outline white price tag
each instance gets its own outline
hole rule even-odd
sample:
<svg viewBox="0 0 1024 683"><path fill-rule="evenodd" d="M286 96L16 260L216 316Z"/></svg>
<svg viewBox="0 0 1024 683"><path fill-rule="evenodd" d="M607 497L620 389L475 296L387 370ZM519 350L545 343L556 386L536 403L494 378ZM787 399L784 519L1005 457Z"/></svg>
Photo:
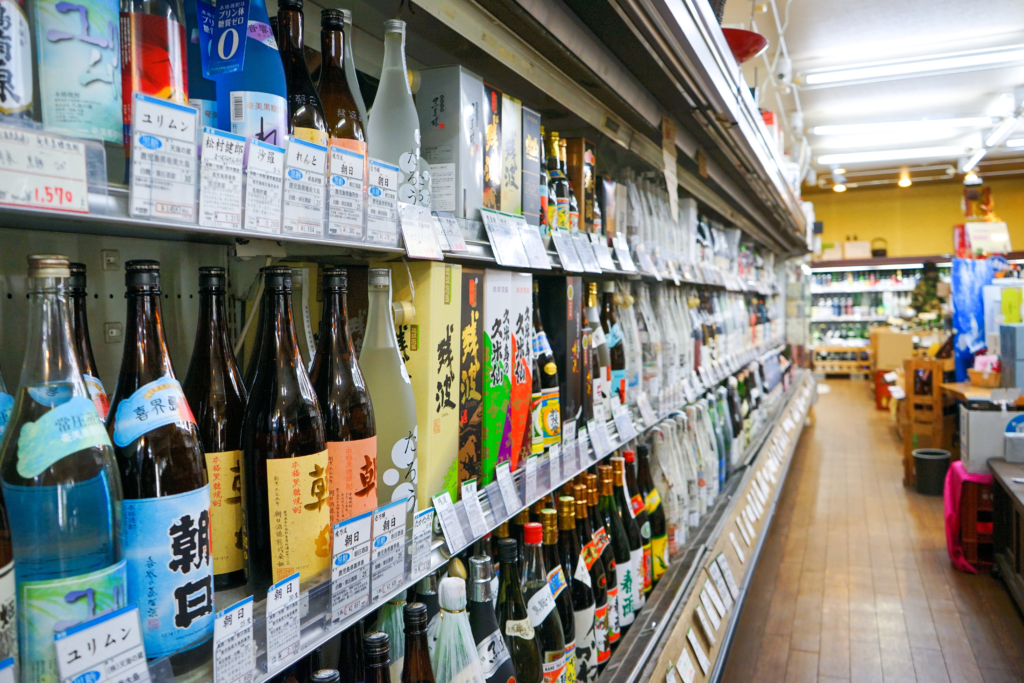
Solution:
<svg viewBox="0 0 1024 683"><path fill-rule="evenodd" d="M562 269L567 272L585 272L583 264L576 252L576 249L568 232L561 229L551 229L551 235Z"/></svg>
<svg viewBox="0 0 1024 683"><path fill-rule="evenodd" d="M730 532L729 535L730 540L739 559L741 564L745 563L745 555L742 549L737 540L734 532Z"/></svg>
<svg viewBox="0 0 1024 683"><path fill-rule="evenodd" d="M710 672L711 664L703 650L692 628L688 628L686 636L697 658L702 671L707 676Z"/></svg>
<svg viewBox="0 0 1024 683"><path fill-rule="evenodd" d="M547 451L549 461L548 476L548 484L550 488L553 488L557 481L560 479L562 471L562 460L563 458L561 444L552 444Z"/></svg>
<svg viewBox="0 0 1024 683"><path fill-rule="evenodd" d="M733 574L727 558L724 553L720 553L715 560L723 576L728 589L734 601L738 601L740 594L739 587Z"/></svg>
<svg viewBox="0 0 1024 683"><path fill-rule="evenodd" d="M703 585L702 594L706 592L711 599L712 604L717 611L720 618L725 619L727 610L722 598L719 594L711 580L706 577Z"/></svg>
<svg viewBox="0 0 1024 683"><path fill-rule="evenodd" d="M253 682L255 664L253 634L253 599L251 596L216 614L214 637L214 683L249 683Z"/></svg>
<svg viewBox="0 0 1024 683"><path fill-rule="evenodd" d="M702 589L699 594L700 603L709 617L712 623L713 629L717 630L721 623L721 618L718 611L717 611L707 590Z"/></svg>
<svg viewBox="0 0 1024 683"><path fill-rule="evenodd" d="M716 626L713 627L709 621L708 614L703 605L698 604L695 611L696 611L700 625L709 643L713 647L717 641L715 634Z"/></svg>
<svg viewBox="0 0 1024 683"><path fill-rule="evenodd" d="M436 212L431 211L431 220L434 230L435 237L439 246L443 252L451 252L452 250L445 232L440 220L436 217Z"/></svg>
<svg viewBox="0 0 1024 683"><path fill-rule="evenodd" d="M615 271L617 269L608 246L606 237L595 233L588 233L600 267L604 270Z"/></svg>
<svg viewBox="0 0 1024 683"><path fill-rule="evenodd" d="M398 215L397 211L398 197L398 167L370 157L369 167L366 241L376 245L398 247Z"/></svg>
<svg viewBox="0 0 1024 683"><path fill-rule="evenodd" d="M130 191L129 203L131 216L194 223L196 219L196 206L198 113L194 108L136 93L133 102L131 135L132 139Z"/></svg>
<svg viewBox="0 0 1024 683"><path fill-rule="evenodd" d="M435 508L431 507L414 514L412 571L414 575L419 576L429 571L431 563L432 528Z"/></svg>
<svg viewBox="0 0 1024 683"><path fill-rule="evenodd" d="M675 664L677 674L680 676L682 683L693 683L695 679L696 671L689 654L683 649Z"/></svg>
<svg viewBox="0 0 1024 683"><path fill-rule="evenodd" d="M531 267L530 259L525 249L519 233L518 224L514 216L489 209L481 209L481 216L484 223L495 258L499 264L508 267L518 267L527 268Z"/></svg>
<svg viewBox="0 0 1024 683"><path fill-rule="evenodd" d="M650 402L646 392L641 392L637 398L637 404L646 427L652 427L657 421L657 416Z"/></svg>
<svg viewBox="0 0 1024 683"><path fill-rule="evenodd" d="M0 683L17 683L14 668L14 659L12 656L0 661Z"/></svg>
<svg viewBox="0 0 1024 683"><path fill-rule="evenodd" d="M0 126L0 145L5 151L0 157L0 205L36 208L72 213L89 213L85 148L82 142L57 136L47 135L31 130Z"/></svg>
<svg viewBox="0 0 1024 683"><path fill-rule="evenodd" d="M745 523L742 514L736 518L735 522L740 531L745 543L749 549L751 546L751 538L746 528Z"/></svg>
<svg viewBox="0 0 1024 683"><path fill-rule="evenodd" d="M614 450L604 419L588 421L588 432L592 441L596 457L599 460Z"/></svg>
<svg viewBox="0 0 1024 683"><path fill-rule="evenodd" d="M578 232L569 232L576 250L577 255L581 261L585 272L601 274L602 270L594 252L592 244L585 233Z"/></svg>
<svg viewBox="0 0 1024 683"><path fill-rule="evenodd" d="M298 653L300 646L300 603L299 572L269 587L267 595L266 616L267 672L272 672L281 666L283 662Z"/></svg>
<svg viewBox="0 0 1024 683"><path fill-rule="evenodd" d="M563 422L561 430L561 440L562 466L560 471L552 470L552 477L551 484L552 488L566 476L570 472L575 473L575 469L570 469L578 462L577 451L577 424L574 419Z"/></svg>
<svg viewBox="0 0 1024 683"><path fill-rule="evenodd" d="M487 534L489 530L485 521L484 513L479 498L477 483L476 479L471 479L464 482L461 487L463 504L470 523L471 530L475 539L480 538Z"/></svg>
<svg viewBox="0 0 1024 683"><path fill-rule="evenodd" d="M659 281L663 280L660 274L643 245L638 245L635 251L636 252L640 270L655 277Z"/></svg>
<svg viewBox="0 0 1024 683"><path fill-rule="evenodd" d="M726 583L720 568L716 562L712 561L706 568L711 577L717 591L727 611L731 609L734 603L734 600L729 588Z"/></svg>
<svg viewBox="0 0 1024 683"><path fill-rule="evenodd" d="M540 234L538 227L528 224L523 216L517 216L518 221L518 231L522 242L530 263L530 267L535 269L550 270L552 266L551 260L547 252Z"/></svg>
<svg viewBox="0 0 1024 683"><path fill-rule="evenodd" d="M692 377L684 381L683 387L686 401L688 403L693 403L697 398L697 394L693 387L691 383Z"/></svg>
<svg viewBox="0 0 1024 683"><path fill-rule="evenodd" d="M532 455L527 458L525 465L525 471L524 475L525 485L525 497L527 501L532 501L538 498L537 477L537 471L540 459L540 455Z"/></svg>
<svg viewBox="0 0 1024 683"><path fill-rule="evenodd" d="M495 473L502 499L508 515L511 516L518 512L523 506L510 470L510 463L506 461L497 465Z"/></svg>
<svg viewBox="0 0 1024 683"><path fill-rule="evenodd" d="M132 604L55 634L54 639L57 667L61 683L88 681L92 683L117 682L144 682L150 680L138 608Z"/></svg>
<svg viewBox="0 0 1024 683"><path fill-rule="evenodd" d="M451 213L433 211L433 213L439 222L447 239L449 247L449 251L461 253L469 251L456 218Z"/></svg>
<svg viewBox="0 0 1024 683"><path fill-rule="evenodd" d="M398 203L399 221L407 255L411 258L420 258L432 260L443 260L443 253L434 231L434 219L427 207L412 204Z"/></svg>
<svg viewBox="0 0 1024 683"><path fill-rule="evenodd" d="M332 594L332 618L335 625L345 618L370 604L370 552L372 537L372 512L367 512L355 517L338 523L333 527Z"/></svg>
<svg viewBox="0 0 1024 683"><path fill-rule="evenodd" d="M467 540L448 491L443 491L433 497L434 507L440 522L441 528L451 554L457 553L468 544Z"/></svg>
<svg viewBox="0 0 1024 683"><path fill-rule="evenodd" d="M361 242L364 238L366 205L366 186L365 177L368 167L365 152L365 144L352 140L332 139L329 149L329 168L327 237Z"/></svg>
<svg viewBox="0 0 1024 683"><path fill-rule="evenodd" d="M584 468L584 464L588 465L592 462L589 432L589 428L585 425L580 427L577 436L577 453L578 457L573 470L574 474Z"/></svg>
<svg viewBox="0 0 1024 683"><path fill-rule="evenodd" d="M284 160L287 150L253 138L249 144L246 172L245 213L244 229L269 234L280 234L283 191Z"/></svg>
<svg viewBox="0 0 1024 683"><path fill-rule="evenodd" d="M618 260L620 269L625 272L636 272L637 270L628 249L628 245L626 241L625 236L621 234L617 234L612 241L614 251Z"/></svg>
<svg viewBox="0 0 1024 683"><path fill-rule="evenodd" d="M288 135L285 165L283 212L283 234L292 235L322 237L324 233L324 213L328 148Z"/></svg>
<svg viewBox="0 0 1024 683"><path fill-rule="evenodd" d="M620 441L625 442L637 437L637 433L633 425L630 413L628 409L623 406L614 416L614 420L619 436Z"/></svg>
<svg viewBox="0 0 1024 683"><path fill-rule="evenodd" d="M371 552L371 602L376 602L405 582L405 536L407 499L404 498L377 509L373 514L373 538Z"/></svg>
<svg viewBox="0 0 1024 683"><path fill-rule="evenodd" d="M204 227L242 229L242 166L245 149L245 137L207 127L203 127L200 176L199 224Z"/></svg>

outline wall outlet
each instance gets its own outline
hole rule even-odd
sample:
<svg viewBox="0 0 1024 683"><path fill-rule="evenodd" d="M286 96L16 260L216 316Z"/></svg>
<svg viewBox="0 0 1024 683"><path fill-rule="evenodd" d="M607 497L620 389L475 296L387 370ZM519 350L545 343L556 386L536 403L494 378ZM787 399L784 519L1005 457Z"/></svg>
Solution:
<svg viewBox="0 0 1024 683"><path fill-rule="evenodd" d="M120 255L118 250L101 250L101 255L102 269L105 271L118 271L120 268Z"/></svg>
<svg viewBox="0 0 1024 683"><path fill-rule="evenodd" d="M119 322L106 322L103 327L104 329L104 339L105 343L121 343L123 340L123 324Z"/></svg>

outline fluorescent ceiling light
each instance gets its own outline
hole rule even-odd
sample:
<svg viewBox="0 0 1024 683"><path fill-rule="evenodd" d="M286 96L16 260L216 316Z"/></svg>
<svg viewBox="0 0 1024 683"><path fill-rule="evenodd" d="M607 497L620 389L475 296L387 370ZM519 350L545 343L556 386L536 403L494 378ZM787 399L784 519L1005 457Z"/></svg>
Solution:
<svg viewBox="0 0 1024 683"><path fill-rule="evenodd" d="M1013 148L1024 147L1024 138L1017 138L1013 139L1006 140L1005 146L1009 148Z"/></svg>
<svg viewBox="0 0 1024 683"><path fill-rule="evenodd" d="M996 67L1006 64L1024 61L1024 45L1013 45L1000 48L964 52L905 60L866 63L857 65L819 70L807 73L802 77L806 85L830 85L853 82L896 79L925 74L957 72Z"/></svg>
<svg viewBox="0 0 1024 683"><path fill-rule="evenodd" d="M999 145L1012 131L1018 123L1018 119L1014 117L1010 117L1003 120L993 129L985 140L985 147L993 147Z"/></svg>
<svg viewBox="0 0 1024 683"><path fill-rule="evenodd" d="M829 125L816 126L811 129L811 133L815 135L862 135L883 133L914 132L924 130L944 130L962 128L978 128L990 126L994 123L992 117L987 116L958 118L874 123Z"/></svg>
<svg viewBox="0 0 1024 683"><path fill-rule="evenodd" d="M922 130L851 135L832 135L814 138L813 147L820 154L843 150L849 151L882 149L889 147L905 148L910 146L943 145L957 144L968 147L980 146L981 142L980 130L926 128ZM977 133L977 145L972 145L973 140L969 141L964 137Z"/></svg>
<svg viewBox="0 0 1024 683"><path fill-rule="evenodd" d="M865 163L884 161L907 160L948 157L949 158L962 156L969 152L967 148L960 146L942 146L921 148L890 150L882 150L867 152L858 152L831 154L818 157L817 163L823 165Z"/></svg>
<svg viewBox="0 0 1024 683"><path fill-rule="evenodd" d="M883 264L868 266L852 266L830 267L817 267L811 268L812 273L847 272L857 272L879 270L907 270L923 268L923 263L907 263L903 264Z"/></svg>
<svg viewBox="0 0 1024 683"><path fill-rule="evenodd" d="M988 149L982 148L973 153L971 157L964 163L963 170L965 172L969 172L973 170L985 155Z"/></svg>

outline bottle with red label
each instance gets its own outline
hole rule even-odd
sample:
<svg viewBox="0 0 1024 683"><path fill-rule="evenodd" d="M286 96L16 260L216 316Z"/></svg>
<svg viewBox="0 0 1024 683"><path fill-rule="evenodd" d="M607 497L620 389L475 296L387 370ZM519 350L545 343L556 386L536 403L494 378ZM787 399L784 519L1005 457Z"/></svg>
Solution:
<svg viewBox="0 0 1024 683"><path fill-rule="evenodd" d="M653 568L651 544L651 524L646 509L645 501L635 473L636 461L635 450L624 450L624 488L628 490L629 503L634 515L635 520L640 532L643 555L643 561L641 575L643 579L645 596L649 595L653 588Z"/></svg>
<svg viewBox="0 0 1024 683"><path fill-rule="evenodd" d="M617 608L618 590L616 558L603 518L598 508L599 502L598 478L596 474L586 474L588 514L596 553L604 569L606 582L607 614L607 633L609 652L611 647L617 644L620 637L620 627Z"/></svg>
<svg viewBox="0 0 1024 683"><path fill-rule="evenodd" d="M542 528L542 550L550 588L553 595L561 623L565 645L565 681L575 683L577 665L576 658L576 646L575 613L572 592L571 574L566 574L561 558L558 546L559 537L557 513L555 509L546 507L548 502L545 496L544 505L540 512L539 517Z"/></svg>
<svg viewBox="0 0 1024 683"><path fill-rule="evenodd" d="M581 559L585 564L590 577L590 588L594 597L594 615L596 659L598 669L601 670L610 657L611 651L608 635L608 586L606 573L594 535L590 519L589 496L586 484L578 484L573 487L575 514L575 522L577 541L581 549Z"/></svg>

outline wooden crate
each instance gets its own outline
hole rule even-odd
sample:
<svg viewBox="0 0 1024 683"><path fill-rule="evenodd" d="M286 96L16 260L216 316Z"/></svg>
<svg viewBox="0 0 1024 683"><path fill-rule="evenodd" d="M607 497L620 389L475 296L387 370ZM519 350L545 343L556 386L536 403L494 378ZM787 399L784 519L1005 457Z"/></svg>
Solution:
<svg viewBox="0 0 1024 683"><path fill-rule="evenodd" d="M960 503L960 533L965 559L981 572L989 572L994 562L993 527L993 497L991 485L964 481Z"/></svg>
<svg viewBox="0 0 1024 683"><path fill-rule="evenodd" d="M915 358L904 360L904 375L906 398L902 401L905 405L906 415L903 432L904 485L909 487L915 485L913 450L920 448L939 448L952 451L952 441L955 424L955 401L944 396L940 385L947 380L946 374L954 372L954 361L950 359L929 359Z"/></svg>

